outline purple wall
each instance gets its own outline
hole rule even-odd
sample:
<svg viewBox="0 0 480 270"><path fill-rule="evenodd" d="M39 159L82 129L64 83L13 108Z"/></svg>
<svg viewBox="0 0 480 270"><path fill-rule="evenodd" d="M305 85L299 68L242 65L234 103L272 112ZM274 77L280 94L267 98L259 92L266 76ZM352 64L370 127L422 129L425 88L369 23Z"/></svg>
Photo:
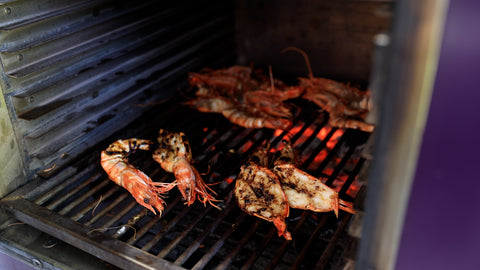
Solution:
<svg viewBox="0 0 480 270"><path fill-rule="evenodd" d="M446 23L440 60L428 119L413 186L396 266L396 270L435 269L480 269L480 0L451 0Z"/></svg>

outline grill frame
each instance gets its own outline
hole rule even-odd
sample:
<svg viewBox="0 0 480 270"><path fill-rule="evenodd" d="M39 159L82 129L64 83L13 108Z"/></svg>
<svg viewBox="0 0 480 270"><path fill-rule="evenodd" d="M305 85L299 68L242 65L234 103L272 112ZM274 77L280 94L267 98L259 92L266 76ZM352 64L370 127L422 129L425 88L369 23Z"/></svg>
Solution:
<svg viewBox="0 0 480 270"><path fill-rule="evenodd" d="M422 8L417 8L415 1L408 1L397 4L395 13L405 20L412 17L422 19L426 17L416 15L425 15L429 19L433 18L434 30L423 28L423 21L408 22L400 20L396 24L409 27L397 27L393 29L395 38L391 42L397 44L399 40L404 40L408 48L414 48L415 52L426 57L417 60L403 59L396 62L390 61L391 57L385 57L387 67L399 67L398 63L406 64L400 67L389 70L388 74L376 74L372 81L378 90L385 89L398 94L408 89L408 95L419 96L428 99L429 88L424 81L420 82L419 78L426 77L432 79L434 71L430 64L436 63L435 54L438 50L441 36L439 32L441 28L438 24L443 22L442 16L446 8L446 0L438 4L433 1L423 4ZM407 183L407 187L403 186L399 189L392 188L385 193L385 186L379 186L374 193L378 196L370 200L369 207L371 215L367 219L371 220L367 224L368 234L364 235L363 253L359 254L361 258L359 269L377 267L381 269L390 269L394 263L398 236L403 219L402 208L406 203L409 188ZM397 134L411 133L411 128L416 127L415 135L404 137L395 144L400 148L413 148L420 143L422 132L423 125L418 123L393 129L389 132L382 132L379 141L381 147L388 146L389 134L393 133L396 139ZM411 177L404 177L405 168L410 172L414 170L416 159L415 153L409 153L389 151L384 149L384 153L388 153L387 158L384 162L392 165L396 170L402 172L395 176L408 183ZM392 119L398 116L402 117L405 111L411 112L423 106L422 112L428 108L428 101L423 100L420 104L414 104L408 108L393 108L386 111L382 110L383 116L382 123L396 123ZM430 35L428 40L422 39L420 35L415 35L413 40L398 38L397 34L411 36L409 30L421 28ZM406 55L416 57L407 50L401 45L389 50L388 56L392 56L392 51L401 56ZM391 169L381 168L384 164L380 164L376 169L382 171L374 175L373 187L383 178L381 174ZM378 213L378 201L388 200L388 207L383 207L385 212ZM412 87L403 87L395 81L395 79L411 83ZM385 226L384 220L394 220L395 226ZM395 96L390 95L386 100L397 102ZM378 249L379 238L383 244L384 248ZM43 181L37 179L32 181L39 184ZM410 46L413 44L425 45L427 46ZM386 178L391 178L389 174L385 173ZM420 94L422 89L428 92ZM378 251L385 251L387 256ZM388 113L393 111L395 117ZM383 129L388 129L392 126L387 126ZM398 200L397 194L402 194ZM380 84L375 80L381 79ZM391 219L392 214L397 217ZM389 43L383 46L390 47ZM383 231L379 228L388 228ZM398 208L400 208L400 214L398 214ZM424 66L429 63L428 68ZM392 181L398 183L403 181ZM16 183L24 183L20 181Z"/></svg>

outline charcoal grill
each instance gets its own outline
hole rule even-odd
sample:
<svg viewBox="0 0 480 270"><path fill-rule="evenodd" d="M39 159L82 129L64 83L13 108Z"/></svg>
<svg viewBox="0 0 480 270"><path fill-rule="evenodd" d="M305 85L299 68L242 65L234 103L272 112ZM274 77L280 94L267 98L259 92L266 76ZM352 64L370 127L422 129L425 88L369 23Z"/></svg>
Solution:
<svg viewBox="0 0 480 270"><path fill-rule="evenodd" d="M1 150L7 158L0 159L1 181L0 249L40 268L125 269L350 269L390 269L393 264L408 193L431 91L430 86L444 7L432 0L421 3L370 0L328 1L255 1L196 1L164 2L99 1L20 0L1 2L0 26L1 96L0 104ZM328 127L328 114L303 99L290 100L295 112L294 125L287 130L247 129L231 124L220 115L201 113L181 105L188 98L187 73L205 68L221 68L236 64L248 65L252 62L265 70L271 65L275 76L292 85L308 72L300 55L280 53L288 46L296 46L308 51L315 75L351 83L363 89L371 86L375 107L368 120L379 122L374 136L358 131ZM216 192L220 211L210 205L195 204L187 208L176 190L169 192L165 212L157 217L136 203L126 191L109 180L99 165L100 152L115 140L134 137L154 140L160 128L185 132L191 143L196 167ZM257 147L268 145L275 147L285 138L290 139L299 153L300 167L335 189L343 200L355 203L356 216L340 211L338 218L332 213L318 213L292 209L287 221L293 242L278 237L273 224L245 214L236 206L232 191L240 167ZM131 162L157 181L172 182L173 176L163 171L151 158L151 153L139 151L131 156ZM365 202L366 182L369 193Z"/></svg>
<svg viewBox="0 0 480 270"><path fill-rule="evenodd" d="M365 161L360 155L362 147L368 135L362 132L333 128L326 125L328 114L315 112L316 107L312 106L310 115L304 109L296 119L292 128L284 131L245 129L231 124L220 116L200 114L185 107L178 107L179 100L172 100L144 116L154 121L130 126L126 129L129 136L155 139L158 127L185 132L190 140L197 168L206 173L203 178L210 183L216 183L212 187L218 195L220 211L209 205L204 206L198 202L189 207L185 206L179 192L171 192L166 198L167 206L162 216L156 216L135 202L128 192L111 182L99 166L100 148L63 170L60 175L39 183L32 183L20 189L4 199L3 204L21 221L82 249L91 251L103 260L122 268L214 269L257 269L270 268L325 269L328 265L341 263L342 249L346 249L349 241L345 234L345 227L352 215L341 212L337 220L333 213L314 213L309 211L293 210L287 222L294 239L290 242L278 237L274 226L270 223L248 215L241 211L232 197L232 190L240 167L255 149L267 143L274 147L283 139L290 139L300 154L302 168L308 168L312 174L325 179L325 183L339 192L340 198L351 202L356 197L361 186L356 179ZM172 175L163 171L151 158L151 153L138 153L131 157L132 163L143 169L155 180L167 182L172 180ZM127 136L119 133L118 138Z"/></svg>

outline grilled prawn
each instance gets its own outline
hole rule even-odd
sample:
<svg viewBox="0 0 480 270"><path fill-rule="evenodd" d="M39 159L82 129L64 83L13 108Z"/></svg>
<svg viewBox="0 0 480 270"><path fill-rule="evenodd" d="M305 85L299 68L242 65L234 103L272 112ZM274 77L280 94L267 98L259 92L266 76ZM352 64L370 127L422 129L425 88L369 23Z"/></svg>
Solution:
<svg viewBox="0 0 480 270"><path fill-rule="evenodd" d="M293 50L301 53L305 59L309 73L309 78L299 78L299 85L304 90L302 98L311 101L329 113L329 124L334 127L358 129L367 132L373 132L375 127L374 124L368 123L365 119L372 107L372 104L369 90L363 91L349 85L338 82L330 79L314 77L308 57L305 52L297 48L289 47L283 51Z"/></svg>
<svg viewBox="0 0 480 270"><path fill-rule="evenodd" d="M101 152L101 165L112 181L121 186L130 192L137 202L151 211L156 214L155 208L161 216L164 209L164 202L160 196L174 187L175 184L154 182L144 173L128 163L128 155L137 150L149 150L153 142L146 140L131 138L133 139L119 140L113 143L105 150Z"/></svg>
<svg viewBox="0 0 480 270"><path fill-rule="evenodd" d="M187 206L189 206L194 203L197 197L205 206L206 202L219 209L213 202L217 201L213 195L208 192L215 193L202 179L196 168L191 165L192 157L191 149L188 140L183 132L177 133L171 132L160 128L158 140L159 146L153 155L154 160L158 162L164 170L174 174L176 180L173 182L178 188L186 202Z"/></svg>
<svg viewBox="0 0 480 270"><path fill-rule="evenodd" d="M262 128L264 127L274 129L285 129L292 125L291 121L283 118L270 116L257 112L258 113L251 112L240 105L237 106L225 97L215 97L207 98L201 97L194 100L188 101L186 104L193 106L199 111L204 112L209 112L220 113L222 114L233 123L246 128Z"/></svg>
<svg viewBox="0 0 480 270"><path fill-rule="evenodd" d="M247 213L268 221L273 222L277 229L279 236L283 236L288 240L292 239L290 232L287 231L287 226L284 219L289 216L289 207L287 198L281 186L277 176L266 167L268 163L266 149L261 148L257 150L247 163L241 167L241 170L237 178L234 192L238 204L241 209Z"/></svg>
<svg viewBox="0 0 480 270"><path fill-rule="evenodd" d="M248 128L257 128L286 129L292 125L291 119L292 115L290 111L291 107L282 101L300 96L303 90L300 86L289 87L281 81L274 78L270 70L270 77L266 76L259 70L255 70L251 67L237 66L233 66L229 68L217 70L206 70L201 73L189 73L189 85L197 89L196 94L196 98L184 103L202 112L221 113L230 121L235 124Z"/></svg>
<svg viewBox="0 0 480 270"><path fill-rule="evenodd" d="M283 141L283 148L274 162L273 171L278 177L288 200L290 207L295 208L309 210L317 212L326 212L333 211L337 217L339 209L343 210L350 213L355 213L352 203L341 200L336 192L326 185L322 183L320 179L314 177L299 169L295 165L295 153L289 141Z"/></svg>

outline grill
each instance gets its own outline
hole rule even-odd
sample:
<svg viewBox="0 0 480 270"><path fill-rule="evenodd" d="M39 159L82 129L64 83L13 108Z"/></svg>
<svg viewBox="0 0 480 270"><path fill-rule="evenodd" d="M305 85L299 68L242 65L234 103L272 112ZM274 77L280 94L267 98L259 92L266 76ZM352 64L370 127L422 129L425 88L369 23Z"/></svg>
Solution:
<svg viewBox="0 0 480 270"><path fill-rule="evenodd" d="M129 136L154 139L159 127L185 132L191 143L197 169L205 173L204 178L219 195L221 212L209 205L204 206L198 202L189 207L185 206L178 191L171 191L166 199L167 205L162 216L154 215L136 203L129 193L109 180L99 165L99 149L63 170L57 176L40 183L29 184L3 200L3 204L20 220L82 249L92 252L105 261L122 268L160 268L177 269L181 267L189 269L265 269L328 269L342 262L341 254L351 240L344 231L351 218L351 214L341 212L337 220L333 213L317 213L292 209L287 221L294 240L290 242L278 237L273 224L248 215L239 209L232 195L235 179L240 167L256 148L267 143L274 147L284 138L289 138L299 152L302 167L313 175L320 177L330 186L339 192L340 198L353 202L361 186L356 179L365 161L360 155L363 144L368 136L362 132L332 128L326 124L328 115L316 112L314 108L303 110L297 117L292 128L288 130L245 129L231 124L218 115L202 114L183 107L178 107L179 100L173 100L144 115L145 119L155 119L130 126L122 133L106 141ZM138 153L131 156L130 160L154 179L163 182L171 181L173 175L164 172L153 160L150 153ZM183 119L180 123L172 119Z"/></svg>
<svg viewBox="0 0 480 270"><path fill-rule="evenodd" d="M0 186L0 249L40 268L123 269L349 269L391 269L394 263L417 156L425 123L446 3L437 0L417 1L370 0L223 1L171 1L53 0L5 0L0 3ZM199 113L180 104L188 99L187 72L252 64L266 71L271 66L274 76L291 85L298 83L298 77L308 76L305 61L299 54L281 52L292 45L307 52L315 76L329 78L371 90L374 107L367 120L377 124L372 136L360 131L333 128L327 124L329 115L308 101L300 99L289 100L296 116L289 130L244 129L215 114ZM216 192L220 209L197 202L188 208L175 188L165 196L166 208L162 216L156 216L136 203L129 193L108 179L99 164L100 152L117 139L140 138L156 141L159 128L185 133L192 147L195 166ZM356 216L340 211L340 215L292 209L286 223L294 241L280 239L273 224L241 212L232 196L235 180L241 166L259 146L278 147L287 137L298 152L301 168L336 190L342 200L355 203ZM174 180L151 158L152 152L138 151L130 156L130 162L160 183Z"/></svg>

